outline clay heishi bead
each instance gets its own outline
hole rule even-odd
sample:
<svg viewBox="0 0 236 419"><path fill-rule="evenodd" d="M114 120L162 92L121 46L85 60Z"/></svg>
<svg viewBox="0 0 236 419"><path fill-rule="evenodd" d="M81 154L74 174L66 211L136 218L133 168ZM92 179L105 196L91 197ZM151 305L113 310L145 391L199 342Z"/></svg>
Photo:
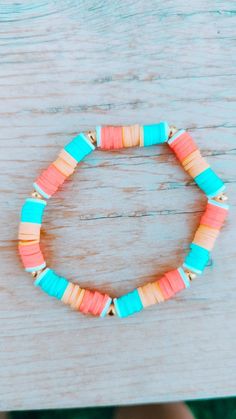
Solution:
<svg viewBox="0 0 236 419"><path fill-rule="evenodd" d="M220 203L213 200L209 199L204 213L203 214L200 220L200 224L209 226L210 227L220 230L223 225L226 218L228 214L229 206L226 204Z"/></svg>
<svg viewBox="0 0 236 419"><path fill-rule="evenodd" d="M46 261L45 263L44 257L41 251L39 243L34 243L36 244L31 244L25 245L19 244L18 247L19 253L21 257L21 259L26 271L31 272L38 271L42 269L46 266Z"/></svg>
<svg viewBox="0 0 236 419"><path fill-rule="evenodd" d="M167 141L169 146L174 152L176 156L180 161L181 163L188 156L195 151L199 149L198 148L196 144L192 138L189 133L188 133L184 130L180 130L175 134Z"/></svg>
<svg viewBox="0 0 236 419"><path fill-rule="evenodd" d="M41 226L45 207L46 205L46 201L44 200L31 198L27 198L24 203L21 210L21 222L24 223L33 223L40 224Z"/></svg>
<svg viewBox="0 0 236 419"><path fill-rule="evenodd" d="M210 254L208 250L195 244L196 243L191 243L190 246L190 251L185 258L183 266L189 270L197 274L202 274L202 273L206 266L209 260L210 256Z"/></svg>
<svg viewBox="0 0 236 419"><path fill-rule="evenodd" d="M77 163L81 161L82 160L95 149L95 147L87 138L83 133L81 133L76 137L64 147L65 151L69 153L77 162Z"/></svg>
<svg viewBox="0 0 236 419"><path fill-rule="evenodd" d="M56 274L52 269L48 268L46 268L37 278L34 282L34 285L39 287L45 292L49 295L54 297L58 299L61 299L68 285L69 281L66 279Z"/></svg>
<svg viewBox="0 0 236 419"><path fill-rule="evenodd" d="M161 122L157 124L145 125L143 125L143 146L150 146L158 144L164 143L168 140L169 132L169 126L167 122Z"/></svg>
<svg viewBox="0 0 236 419"><path fill-rule="evenodd" d="M213 249L216 239L219 233L219 230L209 227L205 225L200 225L197 230L194 236L194 238L192 242L210 251Z"/></svg>
<svg viewBox="0 0 236 419"><path fill-rule="evenodd" d="M120 297L113 300L115 306L116 312L119 317L126 317L136 312L138 312L143 309L143 305L137 289L135 289L135 290Z"/></svg>
<svg viewBox="0 0 236 419"><path fill-rule="evenodd" d="M194 178L194 180L199 187L206 195L209 198L213 197L217 195L225 190L225 185L220 178L216 175L214 171L209 167L201 173Z"/></svg>
<svg viewBox="0 0 236 419"><path fill-rule="evenodd" d="M53 195L64 182L66 180L66 176L59 171L52 163L47 169L43 171L39 177L36 180L33 185L36 190L43 196L48 199L49 198Z"/></svg>
<svg viewBox="0 0 236 419"><path fill-rule="evenodd" d="M106 315L112 301L112 299L108 296L110 295L99 293L101 292L95 291L85 290L85 292L82 301L80 305L79 310L85 314L89 313L94 315L103 317Z"/></svg>
<svg viewBox="0 0 236 419"><path fill-rule="evenodd" d="M138 124L134 125L128 126L123 126L122 128L123 146L124 147L136 147L140 145L140 128Z"/></svg>
<svg viewBox="0 0 236 419"><path fill-rule="evenodd" d="M35 241L39 242L40 238L40 234L41 224L37 223L25 222L20 222L19 227L18 235L18 239L21 241Z"/></svg>
<svg viewBox="0 0 236 419"><path fill-rule="evenodd" d="M99 147L104 150L108 150L119 149L123 148L123 144L122 127L120 126L102 126L100 130L100 140Z"/></svg>

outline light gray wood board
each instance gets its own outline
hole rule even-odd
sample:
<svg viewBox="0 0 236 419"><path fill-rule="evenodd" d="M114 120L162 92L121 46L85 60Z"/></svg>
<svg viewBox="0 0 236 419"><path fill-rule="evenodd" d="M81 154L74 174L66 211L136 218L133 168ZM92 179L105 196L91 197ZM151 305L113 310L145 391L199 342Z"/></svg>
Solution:
<svg viewBox="0 0 236 419"><path fill-rule="evenodd" d="M0 78L1 170L0 174L1 236L1 302L0 306L1 334L0 409L4 410L142 403L234 395L236 391L235 352L235 162L235 14L233 2L198 1L187 4L183 2L140 1L110 2L77 1L2 3L0 7ZM33 180L55 157L67 141L77 132L102 124L152 123L163 119L190 130L202 151L216 171L226 182L231 205L230 215L215 247L211 264L192 286L174 299L124 320L109 318L103 320L86 317L74 312L59 302L49 298L33 286L31 277L24 272L17 254L17 229L21 205L31 190ZM49 264L68 279L118 295L155 278L182 263L206 202L203 195L179 166L167 146L105 153L97 150L80 164L76 173L49 203L44 218L42 244Z"/></svg>

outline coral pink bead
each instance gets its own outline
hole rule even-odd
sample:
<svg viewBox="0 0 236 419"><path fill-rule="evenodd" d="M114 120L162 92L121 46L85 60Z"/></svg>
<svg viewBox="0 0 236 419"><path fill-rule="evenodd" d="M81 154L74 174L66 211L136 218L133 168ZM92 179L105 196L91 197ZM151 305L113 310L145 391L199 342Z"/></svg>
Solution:
<svg viewBox="0 0 236 419"><path fill-rule="evenodd" d="M101 127L101 146L100 144L101 149L107 149L105 150L114 149L119 149L123 148L123 142L122 127L120 126L114 127L116 126L103 126L105 127Z"/></svg>
<svg viewBox="0 0 236 419"><path fill-rule="evenodd" d="M26 268L31 268L36 267L41 265L45 262L38 242L37 244L25 245L18 245L19 252L24 266Z"/></svg>
<svg viewBox="0 0 236 419"><path fill-rule="evenodd" d="M185 285L181 276L178 270L179 269L176 269L166 273L165 276L167 278L174 293L174 294L184 289L185 287Z"/></svg>
<svg viewBox="0 0 236 419"><path fill-rule="evenodd" d="M207 225L213 228L220 229L222 226L227 216L228 210L225 208L208 202L206 208L206 209L200 220L200 224Z"/></svg>
<svg viewBox="0 0 236 419"><path fill-rule="evenodd" d="M88 290L85 290L84 296L80 305L79 310L85 314L87 314L89 311L90 306L92 298L92 292Z"/></svg>
<svg viewBox="0 0 236 419"><path fill-rule="evenodd" d="M103 299L103 295L97 291L96 290L93 294L93 295L90 307L90 312L95 315L97 315L99 313L99 309L101 306Z"/></svg>
<svg viewBox="0 0 236 419"><path fill-rule="evenodd" d="M174 292L166 276L163 276L162 278L157 281L160 288L162 292L165 299L167 299L171 298L174 294Z"/></svg>
<svg viewBox="0 0 236 419"><path fill-rule="evenodd" d="M66 176L59 171L52 163L47 169L42 172L42 173L37 179L35 183L38 187L48 195L51 196L58 190L59 186L63 184L66 178Z"/></svg>
<svg viewBox="0 0 236 419"><path fill-rule="evenodd" d="M185 131L171 141L170 140L169 145L173 150L177 157L181 162L189 155L193 152L197 150L198 148L191 136Z"/></svg>

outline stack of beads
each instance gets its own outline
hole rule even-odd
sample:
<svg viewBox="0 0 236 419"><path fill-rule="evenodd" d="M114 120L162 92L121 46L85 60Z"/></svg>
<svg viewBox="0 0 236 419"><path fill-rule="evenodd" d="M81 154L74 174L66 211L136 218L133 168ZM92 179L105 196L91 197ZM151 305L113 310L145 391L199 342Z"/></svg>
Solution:
<svg viewBox="0 0 236 419"><path fill-rule="evenodd" d="M81 133L65 146L65 147L60 153L58 158L45 170L41 174L37 179L33 185L36 191L40 194L45 198L50 198L58 189L64 182L74 171L78 163L88 154L96 148L86 137L83 133Z"/></svg>
<svg viewBox="0 0 236 419"><path fill-rule="evenodd" d="M225 188L225 186L221 179L214 172L206 161L202 156L197 146L192 138L189 133L184 130L180 130L172 136L170 138L168 141L170 148L172 149L184 168L190 175L194 180L199 187L207 196L209 198L213 197L221 193Z"/></svg>
<svg viewBox="0 0 236 419"><path fill-rule="evenodd" d="M167 141L169 136L169 127L167 122L161 122L158 124L145 125L119 126L97 126L96 128L97 146L104 150L120 149L125 147L148 146L159 144L163 143Z"/></svg>
<svg viewBox="0 0 236 419"><path fill-rule="evenodd" d="M215 241L224 222L228 212L229 206L223 203L215 201L216 200L209 199L207 204L206 209L202 216L200 220L200 224L196 232L193 240L190 246L190 251L185 260L183 266L188 269L198 274L201 274L209 261L210 253L214 247Z"/></svg>
<svg viewBox="0 0 236 419"><path fill-rule="evenodd" d="M117 314L120 317L126 317L130 315L140 311L144 308L151 305L162 302L173 297L177 293L183 289L189 287L190 283L188 278L183 269L181 267L166 273L163 277L156 281L147 284L137 289L118 298L114 298L114 303Z"/></svg>
<svg viewBox="0 0 236 419"><path fill-rule="evenodd" d="M81 288L77 285L70 282L66 279L57 275L52 269L46 268L37 278L34 283L36 287L38 286L45 292L49 295L61 300L66 304L69 304L72 308L85 314L89 313L96 316L104 317L107 313L111 304L112 300L109 295L100 293L101 292L86 290Z"/></svg>
<svg viewBox="0 0 236 419"><path fill-rule="evenodd" d="M38 271L42 269L47 265L42 254L39 243L40 241L40 232L44 210L46 205L46 201L41 199L27 198L22 208L21 213L21 222L20 222L18 238L19 240L18 247L21 258L26 271L30 272L34 272Z"/></svg>

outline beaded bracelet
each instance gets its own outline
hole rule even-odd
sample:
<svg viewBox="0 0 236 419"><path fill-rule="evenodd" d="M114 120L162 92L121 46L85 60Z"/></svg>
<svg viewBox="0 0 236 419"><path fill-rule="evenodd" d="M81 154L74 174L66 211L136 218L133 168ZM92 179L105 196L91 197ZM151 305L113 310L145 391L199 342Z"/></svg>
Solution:
<svg viewBox="0 0 236 419"><path fill-rule="evenodd" d="M196 144L188 132L169 125L165 121L158 124L140 126L136 125L128 126L98 126L94 132L81 133L77 136L62 149L57 158L47 169L43 171L33 184L34 190L30 198L27 198L22 208L19 228L18 245L20 256L26 271L31 272L35 280L34 284L50 295L59 299L73 308L85 314L90 314L103 317L108 314L126 317L151 305L162 302L172 297L180 291L188 287L197 274L201 274L207 265L216 239L227 215L229 206L224 203L228 199L224 193L225 185L202 156ZM118 298L112 298L107 294L82 288L55 273L52 269L48 268L40 248L40 232L44 210L48 200L75 170L76 166L80 162L97 147L103 150L114 150L126 147L149 146L166 142L185 169L208 198L207 206L200 220L200 224L190 245L190 249L181 266L174 270L167 272L164 276L157 280L144 285Z"/></svg>

